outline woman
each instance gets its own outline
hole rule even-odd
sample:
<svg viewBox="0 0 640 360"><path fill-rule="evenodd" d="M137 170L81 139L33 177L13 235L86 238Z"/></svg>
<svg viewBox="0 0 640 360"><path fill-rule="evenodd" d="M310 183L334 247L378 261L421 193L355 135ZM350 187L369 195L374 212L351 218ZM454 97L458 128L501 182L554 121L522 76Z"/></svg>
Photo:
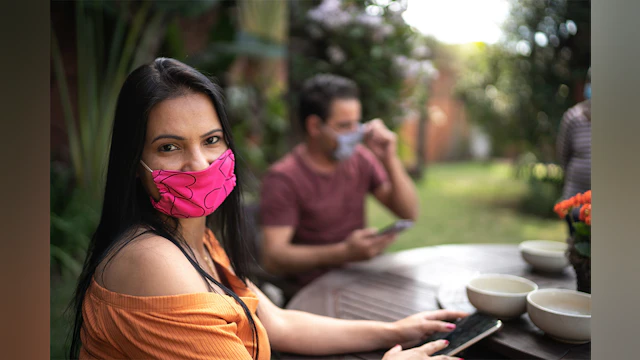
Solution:
<svg viewBox="0 0 640 360"><path fill-rule="evenodd" d="M241 190L234 159L235 147L222 102L221 90L201 73L175 60L160 58L133 71L124 83L119 96L114 121L102 215L89 249L75 297L75 321L70 356L76 358L259 359L269 359L271 350L301 354L320 355L375 350L399 344L387 352L385 359L428 359L430 354L446 347L446 341L437 341L404 352L400 346L412 346L435 331L452 331L452 325L440 320L462 318L466 313L442 311L420 313L392 323L342 320L278 308L247 279L248 251L244 238Z"/></svg>
<svg viewBox="0 0 640 360"><path fill-rule="evenodd" d="M591 189L591 96L590 69L587 74L587 80L584 91L585 100L575 105L566 111L563 115L557 139L557 156L565 173L565 180L563 188L562 199L565 200L579 193L583 193Z"/></svg>
<svg viewBox="0 0 640 360"><path fill-rule="evenodd" d="M583 193L591 189L591 97L590 68L587 73L587 77L584 92L585 100L575 105L566 111L563 115L557 139L557 156L564 171L565 175L562 193L562 200L568 199L579 193ZM570 238L575 231L572 221L579 218L579 208L574 208L571 214L567 214L565 218L569 231Z"/></svg>

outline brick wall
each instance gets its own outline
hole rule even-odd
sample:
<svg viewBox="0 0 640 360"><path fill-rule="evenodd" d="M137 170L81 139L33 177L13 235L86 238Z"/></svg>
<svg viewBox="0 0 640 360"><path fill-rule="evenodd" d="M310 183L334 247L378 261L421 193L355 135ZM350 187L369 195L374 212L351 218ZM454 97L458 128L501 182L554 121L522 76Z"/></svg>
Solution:
<svg viewBox="0 0 640 360"><path fill-rule="evenodd" d="M428 163L456 160L463 158L467 155L465 149L469 134L469 128L463 103L454 97L453 93L456 79L454 70L443 68L439 70L439 76L431 82L430 95L427 104L424 105L430 117L425 130L426 143L424 157ZM399 129L399 135L402 141L408 145L411 151L415 152L417 147L418 119L417 113L407 117Z"/></svg>

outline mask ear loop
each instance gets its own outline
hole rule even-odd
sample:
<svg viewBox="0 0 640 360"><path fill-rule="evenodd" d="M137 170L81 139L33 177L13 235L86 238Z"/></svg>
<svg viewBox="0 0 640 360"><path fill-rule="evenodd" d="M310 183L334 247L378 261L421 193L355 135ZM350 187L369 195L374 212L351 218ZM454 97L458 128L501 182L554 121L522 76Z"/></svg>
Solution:
<svg viewBox="0 0 640 360"><path fill-rule="evenodd" d="M147 169L150 173L154 173L153 172L141 159L140 162L146 170ZM160 197L158 196L157 200L156 197L150 194L151 196L156 202L160 201ZM157 185L156 188L157 190Z"/></svg>
<svg viewBox="0 0 640 360"><path fill-rule="evenodd" d="M149 172L153 173L153 169L152 171L141 159L140 162Z"/></svg>

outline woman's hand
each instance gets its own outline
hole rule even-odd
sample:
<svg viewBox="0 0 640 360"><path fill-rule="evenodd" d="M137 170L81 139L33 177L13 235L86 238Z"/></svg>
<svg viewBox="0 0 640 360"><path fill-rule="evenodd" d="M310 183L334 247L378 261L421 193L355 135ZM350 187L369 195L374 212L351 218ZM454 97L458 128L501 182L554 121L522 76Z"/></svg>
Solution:
<svg viewBox="0 0 640 360"><path fill-rule="evenodd" d="M419 360L428 359L451 360L464 360L460 358L441 355L431 357L430 355L445 348L449 345L449 342L445 340L438 340L436 341L429 342L419 347L403 351L401 345L397 345L385 353L385 354L382 360Z"/></svg>
<svg viewBox="0 0 640 360"><path fill-rule="evenodd" d="M457 320L455 319L466 317L468 313L459 311L445 310L438 310L434 311L427 311L415 314L390 324L393 330L395 343L407 348L412 347L423 341L436 332L450 332L455 329L455 325L451 323L441 320Z"/></svg>

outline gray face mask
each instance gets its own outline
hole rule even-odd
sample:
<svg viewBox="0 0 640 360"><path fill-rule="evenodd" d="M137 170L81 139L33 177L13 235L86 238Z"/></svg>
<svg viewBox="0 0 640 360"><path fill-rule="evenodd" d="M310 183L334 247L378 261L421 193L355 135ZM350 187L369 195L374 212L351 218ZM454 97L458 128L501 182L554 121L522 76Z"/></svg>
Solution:
<svg viewBox="0 0 640 360"><path fill-rule="evenodd" d="M354 152L357 145L362 142L364 135L364 129L362 124L359 124L357 130L348 133L336 135L337 144L337 148L333 151L333 156L336 160L341 161L348 159Z"/></svg>

